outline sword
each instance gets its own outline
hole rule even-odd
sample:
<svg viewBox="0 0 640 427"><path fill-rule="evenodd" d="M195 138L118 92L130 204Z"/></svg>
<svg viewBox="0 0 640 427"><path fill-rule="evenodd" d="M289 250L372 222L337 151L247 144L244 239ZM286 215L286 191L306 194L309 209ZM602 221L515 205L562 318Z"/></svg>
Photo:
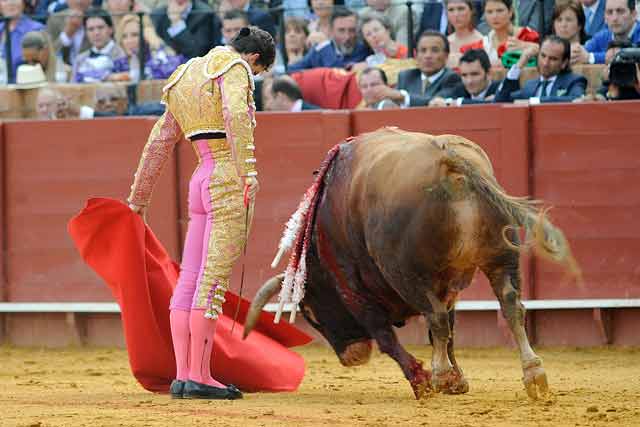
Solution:
<svg viewBox="0 0 640 427"><path fill-rule="evenodd" d="M250 203L248 194L249 186L245 185L243 193L243 202L246 209L245 218L245 239L246 239L243 251L243 259L241 271L240 287L239 292L239 297L234 316L231 331L232 336L237 320L242 300L242 296L244 283L246 260L247 249L248 243L248 227L249 219Z"/></svg>

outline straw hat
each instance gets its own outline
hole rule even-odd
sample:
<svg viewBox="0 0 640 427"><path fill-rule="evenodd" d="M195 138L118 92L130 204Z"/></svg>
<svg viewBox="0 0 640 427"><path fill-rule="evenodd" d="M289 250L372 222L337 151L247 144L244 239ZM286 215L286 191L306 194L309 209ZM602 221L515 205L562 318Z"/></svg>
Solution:
<svg viewBox="0 0 640 427"><path fill-rule="evenodd" d="M31 65L27 64L23 64L18 66L16 74L16 84L10 86L11 88L18 89L29 89L38 88L46 85L47 81L46 76L40 64Z"/></svg>

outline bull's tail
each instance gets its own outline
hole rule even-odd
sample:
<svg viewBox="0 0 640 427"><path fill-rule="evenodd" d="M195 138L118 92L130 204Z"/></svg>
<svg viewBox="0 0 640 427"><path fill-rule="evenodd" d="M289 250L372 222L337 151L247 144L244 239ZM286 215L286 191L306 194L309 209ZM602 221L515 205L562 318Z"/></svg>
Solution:
<svg viewBox="0 0 640 427"><path fill-rule="evenodd" d="M548 208L541 208L541 202L524 197L516 197L508 195L491 174L483 174L467 160L449 149L447 155L441 159L441 163L446 169L447 179L455 182L455 187L464 188L476 194L483 200L510 224L503 228L502 235L506 243L515 250L523 251L532 248L537 255L555 262L563 266L571 275L579 280L581 276L581 271L571 251L570 246L563 232L549 221L547 214ZM523 227L527 236L524 245L515 245L507 235L507 231L519 227Z"/></svg>

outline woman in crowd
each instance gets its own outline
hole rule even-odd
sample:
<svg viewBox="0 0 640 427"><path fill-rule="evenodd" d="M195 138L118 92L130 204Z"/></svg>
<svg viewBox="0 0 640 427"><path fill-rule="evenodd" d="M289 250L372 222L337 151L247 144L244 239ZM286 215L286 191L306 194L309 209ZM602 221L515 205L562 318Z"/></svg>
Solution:
<svg viewBox="0 0 640 427"><path fill-rule="evenodd" d="M482 47L487 53L491 61L492 65L497 66L501 65L501 57L504 52L521 51L529 45L537 44L539 37L537 32L527 27L519 27L514 24L514 12L512 0L487 0L484 5L484 12L485 20L491 29L487 35L483 37L481 46L477 42L466 45L461 48L464 50Z"/></svg>
<svg viewBox="0 0 640 427"><path fill-rule="evenodd" d="M34 31L39 31L45 28L43 24L33 20L24 15L25 5L24 0L0 0L0 16L10 19L8 23L11 43L11 61L14 79L8 83L14 83L18 65L22 62L22 51L21 46L22 40L27 33ZM0 21L0 61L6 61L6 36L5 21Z"/></svg>
<svg viewBox="0 0 640 427"><path fill-rule="evenodd" d="M554 9L552 21L553 23L553 34L558 36L567 40L572 44L585 44L587 37L585 30L585 23L586 21L584 11L581 4L575 0L568 0L557 3Z"/></svg>
<svg viewBox="0 0 640 427"><path fill-rule="evenodd" d="M554 9L552 21L553 23L552 33L567 40L571 43L572 60L572 64L575 62L574 59L578 59L579 55L573 53L582 51L582 46L587 40L587 35L585 30L586 20L582 5L576 0L568 0L557 3Z"/></svg>
<svg viewBox="0 0 640 427"><path fill-rule="evenodd" d="M56 59L50 39L47 33L40 31L34 31L26 34L22 40L21 44L22 52L22 62L31 65L40 64L47 78L48 82L56 82ZM65 80L67 74L65 70Z"/></svg>
<svg viewBox="0 0 640 427"><path fill-rule="evenodd" d="M297 62L302 59L307 52L307 39L309 35L309 31L307 21L303 19L295 17L285 19L285 49L289 63Z"/></svg>
<svg viewBox="0 0 640 427"><path fill-rule="evenodd" d="M116 40L127 55L114 61L114 73L108 79L112 81L139 80L139 51L140 35L139 20L138 15L130 14L122 17L119 26L116 30ZM145 79L167 79L179 65L184 61L184 57L175 54L169 47L165 46L161 38L156 34L153 25L145 26L143 51L145 58Z"/></svg>
<svg viewBox="0 0 640 427"><path fill-rule="evenodd" d="M365 41L374 54L368 57L366 61L369 66L379 65L387 58L401 59L408 57L408 47L395 41L392 36L391 25L387 18L378 13L372 12L367 14L362 18L361 25L362 36Z"/></svg>
<svg viewBox="0 0 640 427"><path fill-rule="evenodd" d="M330 38L331 37L330 30L330 19L334 5L334 0L310 0L311 7L313 12L313 16L308 26L310 34L307 39L307 46L310 47Z"/></svg>
<svg viewBox="0 0 640 427"><path fill-rule="evenodd" d="M445 4L447 11L447 17L449 24L453 31L448 37L450 48L448 63L449 68L454 68L458 66L460 57L462 56L461 47L470 44L476 43L482 40L482 34L475 28L475 10L472 0L447 0Z"/></svg>

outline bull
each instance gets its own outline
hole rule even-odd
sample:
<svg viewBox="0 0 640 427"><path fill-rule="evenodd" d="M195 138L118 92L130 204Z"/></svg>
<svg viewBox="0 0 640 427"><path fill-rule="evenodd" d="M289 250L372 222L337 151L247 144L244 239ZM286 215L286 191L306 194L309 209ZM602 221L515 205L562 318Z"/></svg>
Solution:
<svg viewBox="0 0 640 427"><path fill-rule="evenodd" d="M482 271L488 279L519 350L526 393L535 399L548 393L548 383L541 359L531 347L524 326L525 310L521 302L521 281L519 259L523 248L532 247L536 253L557 262L578 277L579 271L563 233L551 223L538 203L524 198L509 196L495 180L490 159L480 147L467 139L452 135L434 136L391 128L384 128L342 144L322 178L322 190L313 212L313 221L308 230L310 242L306 256L306 291L298 306L304 318L327 339L344 366L365 364L370 357L372 341L399 364L417 399L435 392L452 394L467 393L469 386L454 356L455 302L459 293L468 286L477 270ZM392 327L402 325L409 317L425 315L433 348L431 370L427 369L401 346ZM278 275L266 282L254 297L245 326L245 336L250 332L262 308L280 289L284 275ZM520 232L523 228L526 241L521 243Z"/></svg>

